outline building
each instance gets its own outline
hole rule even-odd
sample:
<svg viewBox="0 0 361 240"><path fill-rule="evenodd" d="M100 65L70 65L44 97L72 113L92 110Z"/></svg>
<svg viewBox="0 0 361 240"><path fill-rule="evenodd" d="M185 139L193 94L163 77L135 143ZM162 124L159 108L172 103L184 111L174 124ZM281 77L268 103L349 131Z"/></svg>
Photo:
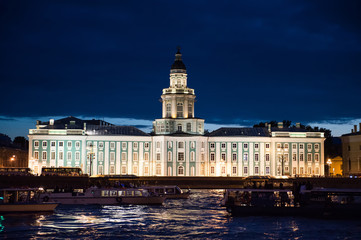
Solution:
<svg viewBox="0 0 361 240"><path fill-rule="evenodd" d="M153 134L148 134L134 127L124 126L116 126L100 120L84 120L73 117L45 122L38 121L35 129L29 129L29 166L35 173L39 174L42 167L78 166L91 175L99 174L104 175L134 174L141 176L248 176L259 175L282 176L324 176L324 134L320 132L309 132L300 128L299 124L292 128L284 128L281 122L276 129L269 126L262 128L221 128L210 133L204 134L204 120L195 116L195 91L188 87L186 68L182 60L182 55L178 49L175 59L170 71L170 87L163 89L162 98L162 118L156 119L153 124Z"/></svg>
<svg viewBox="0 0 361 240"><path fill-rule="evenodd" d="M343 160L341 156L336 156L336 157L328 159L326 162L326 163L328 166L328 172L329 176L342 176L343 174L342 168Z"/></svg>
<svg viewBox="0 0 361 240"><path fill-rule="evenodd" d="M351 130L351 133L342 135L341 137L342 141L343 166L343 174L346 176L356 176L354 175L360 176L361 174L361 122L359 125L359 131L357 131L357 125L354 125L354 129Z"/></svg>

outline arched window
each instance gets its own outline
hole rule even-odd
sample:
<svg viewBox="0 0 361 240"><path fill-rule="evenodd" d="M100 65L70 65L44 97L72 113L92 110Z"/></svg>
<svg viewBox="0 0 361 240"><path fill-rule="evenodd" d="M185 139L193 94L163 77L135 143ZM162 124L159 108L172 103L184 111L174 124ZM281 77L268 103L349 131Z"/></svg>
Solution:
<svg viewBox="0 0 361 240"><path fill-rule="evenodd" d="M192 103L189 103L188 106L188 117L191 118L193 117L193 107Z"/></svg>
<svg viewBox="0 0 361 240"><path fill-rule="evenodd" d="M104 166L100 165L98 167L98 173L99 175L103 175L103 167Z"/></svg>
<svg viewBox="0 0 361 240"><path fill-rule="evenodd" d="M187 132L190 132L192 130L191 127L191 123L187 123Z"/></svg>
<svg viewBox="0 0 361 240"><path fill-rule="evenodd" d="M178 169L178 175L184 175L184 167L183 166L179 166Z"/></svg>
<svg viewBox="0 0 361 240"><path fill-rule="evenodd" d="M172 154L169 150L168 155L168 161L172 161Z"/></svg>

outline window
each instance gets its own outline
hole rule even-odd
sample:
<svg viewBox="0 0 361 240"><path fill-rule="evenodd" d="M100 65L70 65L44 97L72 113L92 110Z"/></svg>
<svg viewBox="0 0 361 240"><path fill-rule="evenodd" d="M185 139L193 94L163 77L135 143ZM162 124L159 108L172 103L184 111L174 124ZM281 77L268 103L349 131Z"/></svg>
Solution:
<svg viewBox="0 0 361 240"><path fill-rule="evenodd" d="M302 144L300 144L299 147L299 149L304 149L304 145Z"/></svg>
<svg viewBox="0 0 361 240"><path fill-rule="evenodd" d="M232 155L232 161L235 162L237 161L237 155L238 154L234 153Z"/></svg>
<svg viewBox="0 0 361 240"><path fill-rule="evenodd" d="M144 154L144 160L147 161L149 160L149 154L150 153L146 152Z"/></svg>
<svg viewBox="0 0 361 240"><path fill-rule="evenodd" d="M55 141L51 141L51 147L55 147L56 145Z"/></svg>
<svg viewBox="0 0 361 240"><path fill-rule="evenodd" d="M138 166L136 165L134 166L133 167L133 174L138 175Z"/></svg>
<svg viewBox="0 0 361 240"><path fill-rule="evenodd" d="M265 157L265 159L267 162L270 161L270 154L266 154Z"/></svg>
<svg viewBox="0 0 361 240"><path fill-rule="evenodd" d="M257 152L255 155L255 161L259 161L259 154Z"/></svg>
<svg viewBox="0 0 361 240"><path fill-rule="evenodd" d="M60 150L59 154L58 158L59 156L59 160L63 160L64 156L63 152L61 151Z"/></svg>
<svg viewBox="0 0 361 240"><path fill-rule="evenodd" d="M47 152L42 152L42 160L45 161L47 160Z"/></svg>
<svg viewBox="0 0 361 240"><path fill-rule="evenodd" d="M211 153L210 156L210 161L215 161L215 153Z"/></svg>
<svg viewBox="0 0 361 240"><path fill-rule="evenodd" d="M55 160L55 152L53 150L51 153L51 160Z"/></svg>
<svg viewBox="0 0 361 240"><path fill-rule="evenodd" d="M184 161L184 153L183 152L179 152L178 155L178 161Z"/></svg>
<svg viewBox="0 0 361 240"><path fill-rule="evenodd" d="M244 170L243 172L246 176L248 173L248 167L244 167Z"/></svg>
<svg viewBox="0 0 361 240"><path fill-rule="evenodd" d="M237 144L235 143L233 143L232 146L233 149L236 149L237 148Z"/></svg>
<svg viewBox="0 0 361 240"><path fill-rule="evenodd" d="M303 167L300 167L300 174L303 175L304 174L304 170Z"/></svg>
<svg viewBox="0 0 361 240"><path fill-rule="evenodd" d="M319 144L315 144L314 147L317 152L319 149Z"/></svg>
<svg viewBox="0 0 361 240"><path fill-rule="evenodd" d="M167 118L171 117L171 103L167 103L166 106L166 116Z"/></svg>
<svg viewBox="0 0 361 240"><path fill-rule="evenodd" d="M258 149L259 148L259 144L257 143L255 143L255 149Z"/></svg>
<svg viewBox="0 0 361 240"><path fill-rule="evenodd" d="M310 167L307 168L308 172L307 170L308 175L311 175L312 173L312 168Z"/></svg>
<svg viewBox="0 0 361 240"><path fill-rule="evenodd" d="M269 149L270 148L270 144L268 143L265 144L266 149Z"/></svg>
<svg viewBox="0 0 361 240"><path fill-rule="evenodd" d="M248 144L246 143L244 143L243 146L244 149L247 149L248 148Z"/></svg>
<svg viewBox="0 0 361 240"><path fill-rule="evenodd" d="M311 151L312 147L312 145L311 144L307 144L307 150L310 151Z"/></svg>
<svg viewBox="0 0 361 240"><path fill-rule="evenodd" d="M103 167L104 166L100 165L98 167L98 173L99 175L103 175Z"/></svg>
<svg viewBox="0 0 361 240"><path fill-rule="evenodd" d="M168 161L172 161L172 155L170 151L168 153Z"/></svg>
<svg viewBox="0 0 361 240"><path fill-rule="evenodd" d="M77 146L75 147L79 149L80 147L80 142L78 141L77 141L75 146Z"/></svg>
<svg viewBox="0 0 361 240"><path fill-rule="evenodd" d="M232 174L235 175L237 174L237 168L238 167L234 166L232 168Z"/></svg>
<svg viewBox="0 0 361 240"><path fill-rule="evenodd" d="M286 154L284 154L284 161L287 162L289 161L289 156L286 152Z"/></svg>
<svg viewBox="0 0 361 240"><path fill-rule="evenodd" d="M59 147L63 147L64 146L64 142L58 142Z"/></svg>
<svg viewBox="0 0 361 240"><path fill-rule="evenodd" d="M133 143L133 148L136 149L138 148L138 143L136 142Z"/></svg>
<svg viewBox="0 0 361 240"><path fill-rule="evenodd" d="M296 175L297 173L297 168L295 167L293 167L293 175Z"/></svg>
<svg viewBox="0 0 361 240"><path fill-rule="evenodd" d="M191 161L195 161L195 159L194 154L196 153L192 152L191 151L190 160Z"/></svg>
<svg viewBox="0 0 361 240"><path fill-rule="evenodd" d="M293 153L295 154L292 154L292 160L295 161L297 160L297 154Z"/></svg>
<svg viewBox="0 0 361 240"><path fill-rule="evenodd" d="M121 170L122 168L121 172L122 171L123 176L124 175L126 174L126 166L122 166Z"/></svg>
<svg viewBox="0 0 361 240"><path fill-rule="evenodd" d="M195 142L193 140L191 143L191 148L194 149L195 147Z"/></svg>
<svg viewBox="0 0 361 240"><path fill-rule="evenodd" d="M205 159L204 158L204 153L201 153L201 160L203 163Z"/></svg>
<svg viewBox="0 0 361 240"><path fill-rule="evenodd" d="M287 142L286 144L285 142L284 147L287 151L289 147L288 143Z"/></svg>
<svg viewBox="0 0 361 240"><path fill-rule="evenodd" d="M161 175L161 166L162 165L158 164L156 166L156 175Z"/></svg>
<svg viewBox="0 0 361 240"><path fill-rule="evenodd" d="M38 160L39 158L39 153L40 152L36 151L34 153L34 159Z"/></svg>
<svg viewBox="0 0 361 240"><path fill-rule="evenodd" d="M258 175L259 173L259 167L257 165L255 168L255 174Z"/></svg>
<svg viewBox="0 0 361 240"><path fill-rule="evenodd" d="M321 174L319 172L319 168L317 166L315 169L316 176L317 175Z"/></svg>
<svg viewBox="0 0 361 240"><path fill-rule="evenodd" d="M168 148L172 148L172 142L169 141L168 144Z"/></svg>
<svg viewBox="0 0 361 240"><path fill-rule="evenodd" d="M307 154L307 161L310 162L312 161L312 156L309 152L309 154Z"/></svg>
<svg viewBox="0 0 361 240"><path fill-rule="evenodd" d="M183 103L179 102L177 104L177 117L179 118L183 118Z"/></svg>
<svg viewBox="0 0 361 240"><path fill-rule="evenodd" d="M302 153L300 153L299 156L299 161L304 161L304 157Z"/></svg>
<svg viewBox="0 0 361 240"><path fill-rule="evenodd" d="M210 143L210 148L213 149L215 148L215 143Z"/></svg>
<svg viewBox="0 0 361 240"><path fill-rule="evenodd" d="M78 161L80 161L80 152L76 152L75 156L75 160Z"/></svg>
<svg viewBox="0 0 361 240"><path fill-rule="evenodd" d="M221 161L225 161L226 159L226 155L227 154L223 153L221 155Z"/></svg>
<svg viewBox="0 0 361 240"><path fill-rule="evenodd" d="M281 148L281 144L279 143L277 143L277 149L280 149Z"/></svg>
<svg viewBox="0 0 361 240"><path fill-rule="evenodd" d="M42 142L42 147L45 148L47 147L47 142L45 141Z"/></svg>
<svg viewBox="0 0 361 240"><path fill-rule="evenodd" d="M99 148L103 148L104 146L104 142L99 142L99 146L98 144Z"/></svg>
<svg viewBox="0 0 361 240"><path fill-rule="evenodd" d="M114 163L115 159L115 152L110 152L110 161L113 161ZM134 160L136 160L135 158Z"/></svg>
<svg viewBox="0 0 361 240"><path fill-rule="evenodd" d="M122 152L122 158L121 156L122 160L122 161L126 161L126 152Z"/></svg>
<svg viewBox="0 0 361 240"><path fill-rule="evenodd" d="M226 174L226 170L225 166L222 166L221 169L221 174Z"/></svg>
<svg viewBox="0 0 361 240"><path fill-rule="evenodd" d="M296 144L292 144L292 149L297 149L297 145Z"/></svg>
<svg viewBox="0 0 361 240"><path fill-rule="evenodd" d="M146 166L145 165L144 170L145 175L148 175L149 173L149 168L150 167Z"/></svg>
<svg viewBox="0 0 361 240"><path fill-rule="evenodd" d="M178 124L177 129L179 132L182 132L182 125L180 124Z"/></svg>
<svg viewBox="0 0 361 240"><path fill-rule="evenodd" d="M319 162L319 154L315 154L314 159L315 157L315 162Z"/></svg>
<svg viewBox="0 0 361 240"><path fill-rule="evenodd" d="M189 103L188 106L188 117L191 118L193 117L192 103Z"/></svg>
<svg viewBox="0 0 361 240"><path fill-rule="evenodd" d="M201 148L205 148L205 142L202 142L201 144Z"/></svg>
<svg viewBox="0 0 361 240"><path fill-rule="evenodd" d="M178 142L178 148L184 148L184 142Z"/></svg>
<svg viewBox="0 0 361 240"><path fill-rule="evenodd" d="M34 147L37 148L39 147L39 141L34 141Z"/></svg>
<svg viewBox="0 0 361 240"><path fill-rule="evenodd" d="M123 150L127 148L127 143L126 142L122 142L122 148Z"/></svg>
<svg viewBox="0 0 361 240"><path fill-rule="evenodd" d="M110 144L110 148L113 149L115 148L115 142L111 142Z"/></svg>
<svg viewBox="0 0 361 240"><path fill-rule="evenodd" d="M211 166L210 170L211 174L214 174L215 173L215 169L214 166Z"/></svg>
<svg viewBox="0 0 361 240"><path fill-rule="evenodd" d="M224 149L226 148L226 144L225 143L221 143L221 148Z"/></svg>
<svg viewBox="0 0 361 240"><path fill-rule="evenodd" d="M270 173L270 167L267 166L265 169L266 174L269 175Z"/></svg>
<svg viewBox="0 0 361 240"><path fill-rule="evenodd" d="M161 159L161 155L162 154L158 153L156 155L156 160L160 161Z"/></svg>
<svg viewBox="0 0 361 240"><path fill-rule="evenodd" d="M111 165L110 168L110 174L115 174L115 169L114 165Z"/></svg>
<svg viewBox="0 0 361 240"><path fill-rule="evenodd" d="M67 147L70 148L72 148L72 142L70 141L67 142Z"/></svg>
<svg viewBox="0 0 361 240"><path fill-rule="evenodd" d="M187 131L190 132L191 130L191 123L187 123Z"/></svg>
<svg viewBox="0 0 361 240"><path fill-rule="evenodd" d="M67 160L70 161L72 160L72 154L73 153L69 152L67 154Z"/></svg>
<svg viewBox="0 0 361 240"><path fill-rule="evenodd" d="M244 161L248 161L248 154L246 153L244 153L243 158Z"/></svg>
<svg viewBox="0 0 361 240"><path fill-rule="evenodd" d="M205 174L205 168L204 164L201 164L200 175L204 176Z"/></svg>
<svg viewBox="0 0 361 240"><path fill-rule="evenodd" d="M147 150L149 147L149 143L147 142L146 143L145 141L144 146Z"/></svg>

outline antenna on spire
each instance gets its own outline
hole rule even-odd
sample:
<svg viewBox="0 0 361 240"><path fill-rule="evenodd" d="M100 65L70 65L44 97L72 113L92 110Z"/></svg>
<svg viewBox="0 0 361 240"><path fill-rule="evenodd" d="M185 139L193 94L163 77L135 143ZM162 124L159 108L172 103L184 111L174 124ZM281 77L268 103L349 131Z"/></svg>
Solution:
<svg viewBox="0 0 361 240"><path fill-rule="evenodd" d="M178 44L177 49L177 54L180 54L180 50L181 48Z"/></svg>

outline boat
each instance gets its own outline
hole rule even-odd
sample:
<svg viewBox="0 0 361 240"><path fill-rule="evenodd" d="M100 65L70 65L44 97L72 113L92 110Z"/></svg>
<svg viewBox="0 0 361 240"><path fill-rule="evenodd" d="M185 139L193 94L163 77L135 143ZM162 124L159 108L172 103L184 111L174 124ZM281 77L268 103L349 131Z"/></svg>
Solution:
<svg viewBox="0 0 361 240"><path fill-rule="evenodd" d="M182 189L175 185L171 186L147 186L142 188L149 190L147 191L152 195L156 195L163 196L167 199L186 199L190 196L191 192L192 191L188 190L185 193Z"/></svg>
<svg viewBox="0 0 361 240"><path fill-rule="evenodd" d="M146 189L136 188L126 188L122 189L118 188L102 188L92 187L87 189L68 192L58 191L46 192L40 195L40 198L44 201L53 201L62 204L75 204L86 205L90 204L109 205L129 204L140 205L161 205L164 201L165 197L159 196L151 196Z"/></svg>
<svg viewBox="0 0 361 240"><path fill-rule="evenodd" d="M38 199L38 193L39 189L35 188L28 188L24 189L20 188L9 188L5 189L0 189L0 213L20 213L37 212L35 213L42 212L50 212L54 211L58 204L53 202L43 202Z"/></svg>
<svg viewBox="0 0 361 240"><path fill-rule="evenodd" d="M226 190L222 204L231 215L236 216L258 216L262 215L279 216L293 216L316 217L359 217L361 213L361 189L345 189L323 188L316 188L318 189L307 190L295 193L291 190L279 189L230 189Z"/></svg>

